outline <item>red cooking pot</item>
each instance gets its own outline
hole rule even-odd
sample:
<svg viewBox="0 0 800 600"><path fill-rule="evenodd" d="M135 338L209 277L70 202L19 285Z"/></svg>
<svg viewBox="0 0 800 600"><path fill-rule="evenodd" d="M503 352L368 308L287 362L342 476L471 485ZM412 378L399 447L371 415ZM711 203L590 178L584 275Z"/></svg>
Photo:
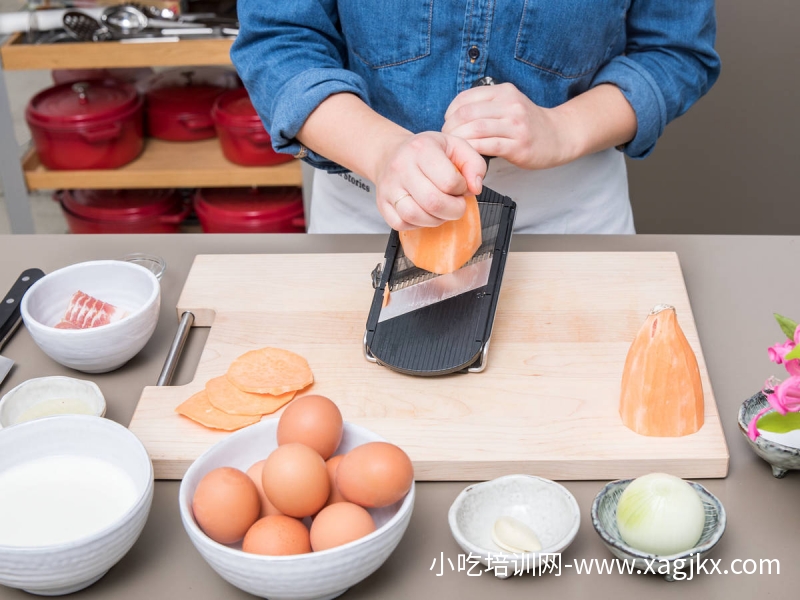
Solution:
<svg viewBox="0 0 800 600"><path fill-rule="evenodd" d="M178 191L170 189L128 189L124 190L64 190L56 193L54 199L59 201L71 232L79 234L94 233L178 233L181 222L188 216L191 209Z"/></svg>
<svg viewBox="0 0 800 600"><path fill-rule="evenodd" d="M194 199L194 208L204 233L305 233L302 193L301 189L293 187L263 188L214 188L197 190Z"/></svg>
<svg viewBox="0 0 800 600"><path fill-rule="evenodd" d="M143 101L134 88L126 84L109 80L95 81L58 85L44 90L33 97L27 106L26 117L40 161L46 168L55 170L82 169L110 169L122 166L137 158L143 148Z"/></svg>
<svg viewBox="0 0 800 600"><path fill-rule="evenodd" d="M294 160L292 155L275 152L272 147L271 139L253 105L247 92L244 87L226 92L217 98L212 110L212 115L224 156L233 163L245 166L270 166Z"/></svg>
<svg viewBox="0 0 800 600"><path fill-rule="evenodd" d="M211 113L215 100L239 79L232 80L228 70L206 68L192 70L180 69L164 72L150 82L146 96L146 113L148 134L153 137L169 141L193 141L211 138L217 136Z"/></svg>

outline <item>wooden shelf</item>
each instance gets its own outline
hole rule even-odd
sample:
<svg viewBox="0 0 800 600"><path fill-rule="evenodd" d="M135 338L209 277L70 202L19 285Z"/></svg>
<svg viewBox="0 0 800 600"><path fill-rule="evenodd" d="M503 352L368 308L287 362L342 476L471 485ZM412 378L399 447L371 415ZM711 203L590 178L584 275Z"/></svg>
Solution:
<svg viewBox="0 0 800 600"><path fill-rule="evenodd" d="M232 164L224 158L217 138L195 142L168 142L147 138L144 151L138 159L120 169L100 170L56 171L47 169L41 164L35 151L30 151L23 160L23 168L28 188L32 190L72 189L77 188L104 189L198 187L275 186L302 186L301 162L297 160L270 167L243 167Z"/></svg>
<svg viewBox="0 0 800 600"><path fill-rule="evenodd" d="M35 45L24 43L22 34L14 34L0 49L0 56L5 70L69 69L102 68L121 68L163 66L230 65L229 54L233 39L211 39L183 40L176 42L142 43L102 42L68 43Z"/></svg>

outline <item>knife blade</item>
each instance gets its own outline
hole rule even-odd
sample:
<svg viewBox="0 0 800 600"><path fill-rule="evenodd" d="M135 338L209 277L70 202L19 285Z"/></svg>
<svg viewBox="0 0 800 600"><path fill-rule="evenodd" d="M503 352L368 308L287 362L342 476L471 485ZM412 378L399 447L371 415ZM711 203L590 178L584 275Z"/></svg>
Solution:
<svg viewBox="0 0 800 600"><path fill-rule="evenodd" d="M0 351L2 349L17 329L22 321L20 310L20 304L24 295L33 284L44 276L44 272L37 268L31 268L22 272L3 299L0 305ZM12 359L0 355L0 384L10 371L14 363Z"/></svg>

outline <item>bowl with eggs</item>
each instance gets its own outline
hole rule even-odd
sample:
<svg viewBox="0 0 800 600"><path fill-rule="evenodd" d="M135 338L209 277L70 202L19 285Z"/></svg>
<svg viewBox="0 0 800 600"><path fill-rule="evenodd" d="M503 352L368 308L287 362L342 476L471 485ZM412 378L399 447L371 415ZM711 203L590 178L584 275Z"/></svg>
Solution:
<svg viewBox="0 0 800 600"><path fill-rule="evenodd" d="M593 526L611 553L631 566L629 573L662 575L669 581L685 579L692 571L692 564L698 564L720 541L726 526L726 512L720 501L702 485L663 473L652 473L635 479L612 481L599 492L592 505L591 516Z"/></svg>
<svg viewBox="0 0 800 600"><path fill-rule="evenodd" d="M151 271L140 265L119 260L98 260L74 264L49 273L33 285L24 296L20 305L21 316L33 340L46 355L64 366L87 373L101 373L113 370L123 365L140 351L150 339L157 325L161 298L159 281Z"/></svg>
<svg viewBox="0 0 800 600"><path fill-rule="evenodd" d="M343 421L336 405L324 396L310 395L293 400L279 418L267 419L235 432L211 447L190 466L181 483L179 498L181 519L192 543L209 565L229 583L251 594L273 600L317 600L335 598L376 571L392 553L406 531L413 509L415 494L412 463L400 448L388 443L372 431Z"/></svg>
<svg viewBox="0 0 800 600"><path fill-rule="evenodd" d="M99 579L128 552L140 535L149 514L154 490L154 477L152 465L144 446L126 427L101 417L71 414L46 417L22 423L0 430L0 542L0 585L21 589L34 594L52 596L71 593L87 587Z"/></svg>

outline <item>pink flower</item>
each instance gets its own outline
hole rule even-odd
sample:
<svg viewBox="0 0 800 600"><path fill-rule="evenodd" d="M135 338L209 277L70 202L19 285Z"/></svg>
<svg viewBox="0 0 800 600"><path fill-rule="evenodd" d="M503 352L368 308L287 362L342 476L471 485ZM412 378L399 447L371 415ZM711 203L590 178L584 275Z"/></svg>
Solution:
<svg viewBox="0 0 800 600"><path fill-rule="evenodd" d="M763 392L767 397L770 406L761 410L750 422L748 428L748 436L751 440L755 441L759 435L757 423L761 416L773 409L783 415L789 412L800 412L800 376L794 375L782 382L778 382L774 378L770 378L765 384Z"/></svg>
<svg viewBox="0 0 800 600"><path fill-rule="evenodd" d="M768 349L769 360L777 364L783 364L784 357L795 348L796 343L791 340L788 340L781 344L776 344Z"/></svg>
<svg viewBox="0 0 800 600"><path fill-rule="evenodd" d="M775 387L772 394L768 394L767 398L771 406L778 412L784 416L788 412L796 412L800 411L800 376L794 375L779 384Z"/></svg>

